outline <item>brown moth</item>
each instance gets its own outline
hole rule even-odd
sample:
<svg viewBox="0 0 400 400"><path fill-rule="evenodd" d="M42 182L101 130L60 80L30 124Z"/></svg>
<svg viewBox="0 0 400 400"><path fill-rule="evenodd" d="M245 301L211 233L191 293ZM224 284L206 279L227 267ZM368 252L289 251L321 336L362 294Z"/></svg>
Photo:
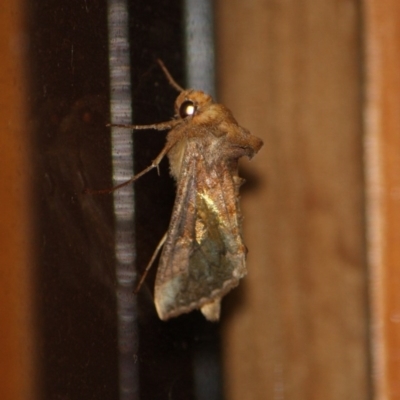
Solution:
<svg viewBox="0 0 400 400"><path fill-rule="evenodd" d="M242 220L239 203L239 188L244 181L238 175L238 161L242 156L253 157L263 145L263 141L238 125L231 112L223 105L215 103L209 95L201 91L190 89L185 91L175 82L161 61L158 61L172 86L180 92L175 102L175 117L171 121L147 125L112 125L140 129L169 130L165 147L150 166L117 188L134 181L152 169L157 168L163 157L168 155L170 166L170 172L177 184L177 192L169 228L158 246L139 283L138 290L159 251L163 247L156 276L154 295L157 312L162 321L199 308L208 321L219 321L221 299L225 294L238 285L240 279L246 275L245 257L247 251L243 241L241 224Z"/></svg>

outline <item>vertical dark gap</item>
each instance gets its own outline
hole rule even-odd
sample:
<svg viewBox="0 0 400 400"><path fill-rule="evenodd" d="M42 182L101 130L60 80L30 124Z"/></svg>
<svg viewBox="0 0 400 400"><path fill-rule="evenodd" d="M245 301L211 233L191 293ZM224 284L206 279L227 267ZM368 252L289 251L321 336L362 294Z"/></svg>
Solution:
<svg viewBox="0 0 400 400"><path fill-rule="evenodd" d="M81 194L84 187L96 189L111 187L111 154L110 131L105 125L109 122L109 82L107 36L107 5L105 0L32 0L30 4L32 76L32 122L35 126L37 147L38 247L38 283L39 289L42 377L43 399L118 399L117 321L116 312L112 196L90 196ZM198 356L210 351L218 353L218 325L207 323L199 311L162 323L155 312L152 295L157 262L138 296L139 311L140 347L137 356L140 378L140 398L147 399L165 398L196 399L193 376L195 368L206 359ZM145 2L135 1L130 2L130 32L132 89L134 122L140 124L170 120L174 114L173 106L177 93L171 88L155 60L161 58L176 80L184 87L185 67L183 4L172 0L150 0ZM175 196L175 185L169 175L168 162L163 160L159 177L154 170L135 183L137 259L138 270L143 270L157 244L167 229ZM166 132L140 131L134 133L135 149L135 170L139 171L149 165L165 144Z"/></svg>

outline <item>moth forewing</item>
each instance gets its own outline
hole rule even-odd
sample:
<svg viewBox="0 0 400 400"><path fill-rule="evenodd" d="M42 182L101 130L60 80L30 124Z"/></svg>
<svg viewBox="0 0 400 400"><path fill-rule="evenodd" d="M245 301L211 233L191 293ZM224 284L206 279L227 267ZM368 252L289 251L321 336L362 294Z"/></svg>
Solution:
<svg viewBox="0 0 400 400"><path fill-rule="evenodd" d="M230 152L232 144L228 139L228 133L213 135L214 131L220 129L217 123L210 129L203 126L196 126L194 117L186 127L185 136L177 147L184 143L184 149L178 149L179 156L183 153L179 176L177 178L177 195L167 236L161 257L155 285L155 303L160 318L164 320L200 308L207 319L214 321L219 319L220 300L229 291L238 284L240 279L246 274L245 260L246 250L242 237L240 208L238 198L238 188L241 180L237 175L237 158L255 152L257 148L238 147L236 142L232 142L234 147ZM174 161L178 155L171 149ZM235 124L230 129L241 129Z"/></svg>

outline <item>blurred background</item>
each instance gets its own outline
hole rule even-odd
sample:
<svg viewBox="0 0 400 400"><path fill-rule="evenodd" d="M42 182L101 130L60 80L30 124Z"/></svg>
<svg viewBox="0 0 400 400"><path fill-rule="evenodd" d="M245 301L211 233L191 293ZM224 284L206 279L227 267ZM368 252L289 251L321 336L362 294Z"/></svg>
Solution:
<svg viewBox="0 0 400 400"><path fill-rule="evenodd" d="M0 91L2 130L0 137L0 207L0 391L2 399L207 399L211 400L262 399L400 399L400 246L399 212L400 122L399 104L400 4L392 0L339 1L279 0L128 1L116 0L4 0L0 8ZM211 325L197 311L164 323L158 320L152 300L155 267L137 297L131 291L168 226L176 188L164 160L159 175L154 171L116 195L86 195L82 190L110 188L121 179L148 166L164 146L164 132L111 130L105 126L111 121L146 124L170 120L176 95L157 65L156 58L162 59L180 85L205 90L230 109L239 123L265 142L255 159L242 161L241 173L247 180L241 191L244 237L248 250L248 276L223 301L221 322Z"/></svg>

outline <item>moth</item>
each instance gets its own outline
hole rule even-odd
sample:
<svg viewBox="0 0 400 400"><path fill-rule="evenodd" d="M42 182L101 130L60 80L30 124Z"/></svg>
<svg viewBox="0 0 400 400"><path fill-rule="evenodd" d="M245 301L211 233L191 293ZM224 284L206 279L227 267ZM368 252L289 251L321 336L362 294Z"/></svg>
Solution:
<svg viewBox="0 0 400 400"><path fill-rule="evenodd" d="M170 84L180 93L175 102L175 117L170 121L147 125L111 125L136 129L169 130L164 148L148 167L115 189L132 182L158 166L165 155L169 158L170 173L177 183L176 197L168 230L157 247L139 283L138 288L143 282L146 274L162 248L154 289L154 299L157 312L162 321L199 308L208 321L218 321L220 316L220 306L222 297L235 287L247 273L245 261L247 250L242 237L242 219L239 202L239 188L244 181L238 174L238 160L245 155L250 159L259 151L263 144L261 140L239 125L231 113L224 105L215 103L211 96L201 91L192 89L186 90L177 84L162 62L158 61Z"/></svg>

